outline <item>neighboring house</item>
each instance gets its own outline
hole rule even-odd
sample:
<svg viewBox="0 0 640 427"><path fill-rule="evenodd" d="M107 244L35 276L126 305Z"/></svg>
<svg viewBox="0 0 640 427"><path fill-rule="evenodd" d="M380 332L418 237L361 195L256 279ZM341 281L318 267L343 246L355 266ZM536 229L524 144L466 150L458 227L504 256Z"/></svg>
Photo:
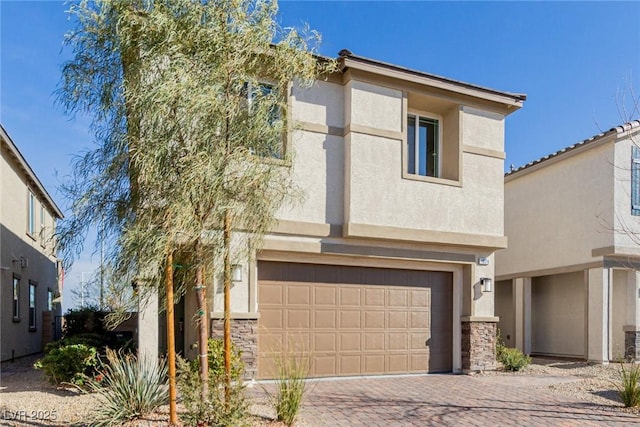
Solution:
<svg viewBox="0 0 640 427"><path fill-rule="evenodd" d="M500 317L499 327L507 345L520 348L528 354L574 357L595 362L618 360L626 355L640 360L640 213L640 121L632 121L507 173L505 179L505 229L509 242L508 249L496 252L496 315Z"/></svg>
<svg viewBox="0 0 640 427"><path fill-rule="evenodd" d="M42 351L43 345L53 339L55 328L54 322L59 321L61 305L58 301L61 294L58 281L58 266L53 236L56 220L62 218L61 212L16 146L4 128L0 126L2 160L0 164L0 346L0 362Z"/></svg>
<svg viewBox="0 0 640 427"><path fill-rule="evenodd" d="M490 282L494 276L493 252L508 245L503 228L504 118L521 107L527 96L489 89L341 52L340 71L309 89L292 88L289 102L297 130L287 139L295 151L293 177L307 196L299 205L278 212L279 225L266 237L262 250L248 261L235 260L237 276L231 291L233 340L242 348L249 376L270 377L276 352L302 346L312 358L311 377L420 372L476 371L495 367L495 333L494 298ZM195 296L190 292L177 316L178 346L190 357L195 357L196 330L192 320L196 307ZM220 335L222 326L222 284L216 281L211 297L213 335Z"/></svg>

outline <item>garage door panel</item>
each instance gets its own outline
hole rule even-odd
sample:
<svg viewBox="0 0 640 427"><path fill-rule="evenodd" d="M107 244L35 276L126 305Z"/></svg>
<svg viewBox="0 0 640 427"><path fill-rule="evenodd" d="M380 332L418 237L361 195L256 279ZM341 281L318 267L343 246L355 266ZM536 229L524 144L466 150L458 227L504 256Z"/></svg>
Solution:
<svg viewBox="0 0 640 427"><path fill-rule="evenodd" d="M327 355L317 354L314 358L311 369L315 376L333 376L337 375L337 370L336 355Z"/></svg>
<svg viewBox="0 0 640 427"><path fill-rule="evenodd" d="M409 356L406 354L388 354L386 358L387 358L387 372L392 373L404 373L409 371Z"/></svg>
<svg viewBox="0 0 640 427"><path fill-rule="evenodd" d="M427 308L431 306L430 299L430 290L428 289L420 290L412 290L410 293L410 306L412 309L421 308Z"/></svg>
<svg viewBox="0 0 640 427"><path fill-rule="evenodd" d="M335 330L337 326L336 318L337 314L335 310L321 310L314 310L314 325L315 329L328 329Z"/></svg>
<svg viewBox="0 0 640 427"><path fill-rule="evenodd" d="M317 306L336 306L337 302L337 291L335 288L326 286L318 286L313 289L314 297L314 304Z"/></svg>
<svg viewBox="0 0 640 427"><path fill-rule="evenodd" d="M362 351L361 334L358 332L353 332L349 333L339 333L340 338L339 341L340 345L339 350L342 352L356 352L360 353Z"/></svg>
<svg viewBox="0 0 640 427"><path fill-rule="evenodd" d="M307 309L290 309L286 310L286 314L287 312L286 321L286 328L290 330L293 329L309 329L310 323L311 310Z"/></svg>
<svg viewBox="0 0 640 427"><path fill-rule="evenodd" d="M359 375L363 372L362 367L362 357L359 355L341 355L339 369L342 375Z"/></svg>
<svg viewBox="0 0 640 427"><path fill-rule="evenodd" d="M327 333L315 333L313 342L314 342L313 352L321 353L326 352L334 352L337 350L336 341L336 337L337 333L333 332Z"/></svg>
<svg viewBox="0 0 640 427"><path fill-rule="evenodd" d="M340 298L339 303L341 307L361 307L362 303L361 299L362 295L362 290L357 287L352 286L350 287L343 287L339 288L339 292Z"/></svg>
<svg viewBox="0 0 640 427"><path fill-rule="evenodd" d="M429 318L430 313L425 311L426 312L413 312L409 314L410 318L410 322L409 327L412 329L428 329L430 325Z"/></svg>
<svg viewBox="0 0 640 427"><path fill-rule="evenodd" d="M307 306L310 304L311 300L310 296L311 290L309 285L297 284L297 286L290 286L286 287L286 291L287 295L286 304L290 306L293 305L303 305Z"/></svg>
<svg viewBox="0 0 640 427"><path fill-rule="evenodd" d="M409 327L408 314L406 311L389 311L385 313L387 318L387 323L386 327L394 329L406 329Z"/></svg>
<svg viewBox="0 0 640 427"><path fill-rule="evenodd" d="M409 350L409 338L407 333L387 333L386 340L386 350Z"/></svg>
<svg viewBox="0 0 640 427"><path fill-rule="evenodd" d="M365 342L364 349L366 351L383 351L385 348L385 335L384 331L379 333L364 333L364 344Z"/></svg>
<svg viewBox="0 0 640 427"><path fill-rule="evenodd" d="M277 283L269 283L267 284L263 284L260 288L260 292L259 296L262 304L269 304L282 305L284 302L284 293L284 288L283 284Z"/></svg>
<svg viewBox="0 0 640 427"><path fill-rule="evenodd" d="M385 312L381 310L377 311L367 311L364 316L365 320L364 329L385 329Z"/></svg>
<svg viewBox="0 0 640 427"><path fill-rule="evenodd" d="M354 310L349 310L345 311L340 311L339 316L339 329L348 329L352 328L356 329L360 329L362 324L361 319L361 312Z"/></svg>
<svg viewBox="0 0 640 427"><path fill-rule="evenodd" d="M383 289L366 288L364 291L365 293L365 308L385 308L385 290Z"/></svg>
<svg viewBox="0 0 640 427"><path fill-rule="evenodd" d="M408 303L408 291L403 289L388 289L387 294L388 300L387 307L392 308L401 308L406 310Z"/></svg>
<svg viewBox="0 0 640 427"><path fill-rule="evenodd" d="M369 374L380 374L385 373L385 357L383 353L376 354L364 354L364 364L365 372Z"/></svg>
<svg viewBox="0 0 640 427"><path fill-rule="evenodd" d="M452 274L447 273L356 267L268 262L259 261L258 266L258 302L260 314L258 371L261 378L274 377L269 371L273 365L270 350L293 349L312 356L310 376L329 376L418 372L443 372L451 370L452 354Z"/></svg>

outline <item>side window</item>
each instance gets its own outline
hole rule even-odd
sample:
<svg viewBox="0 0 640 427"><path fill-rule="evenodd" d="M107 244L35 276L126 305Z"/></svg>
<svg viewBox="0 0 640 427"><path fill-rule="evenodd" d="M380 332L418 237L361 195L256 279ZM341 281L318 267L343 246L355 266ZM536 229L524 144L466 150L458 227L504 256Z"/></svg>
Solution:
<svg viewBox="0 0 640 427"><path fill-rule="evenodd" d="M434 177L440 177L440 123L438 119L413 114L409 114L407 118L407 174Z"/></svg>
<svg viewBox="0 0 640 427"><path fill-rule="evenodd" d="M631 214L636 216L640 216L640 147L633 146L632 149L631 176Z"/></svg>
<svg viewBox="0 0 640 427"><path fill-rule="evenodd" d="M13 276L12 301L12 316L14 321L20 321L20 278L16 276Z"/></svg>
<svg viewBox="0 0 640 427"><path fill-rule="evenodd" d="M35 227L36 229L35 220L35 198L32 192L30 190L28 193L28 209L27 228L27 232L30 236L35 238Z"/></svg>
<svg viewBox="0 0 640 427"><path fill-rule="evenodd" d="M52 311L53 309L53 293L52 289L49 288L47 291L47 309L48 311Z"/></svg>
<svg viewBox="0 0 640 427"><path fill-rule="evenodd" d="M46 241L46 230L45 217L45 213L44 206L40 205L40 228L39 232L40 242L42 247L45 247Z"/></svg>
<svg viewBox="0 0 640 427"><path fill-rule="evenodd" d="M33 282L29 281L29 330L36 330L37 326L36 321L37 314L36 309L36 287L37 285Z"/></svg>
<svg viewBox="0 0 640 427"><path fill-rule="evenodd" d="M265 118L270 126L267 131L261 126L256 126L256 134L250 145L250 150L261 157L281 159L284 157L284 126L283 113L278 102L278 95L273 85L266 83L252 84L246 83L243 89L246 93L249 118L248 129L251 129L251 124L252 118L260 117L260 122Z"/></svg>

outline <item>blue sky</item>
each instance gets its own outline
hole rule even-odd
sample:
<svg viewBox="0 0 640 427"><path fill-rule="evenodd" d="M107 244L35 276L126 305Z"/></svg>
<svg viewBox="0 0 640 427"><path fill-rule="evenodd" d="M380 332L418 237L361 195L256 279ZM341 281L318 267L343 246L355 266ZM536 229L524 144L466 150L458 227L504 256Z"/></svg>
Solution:
<svg viewBox="0 0 640 427"><path fill-rule="evenodd" d="M323 37L320 53L333 57L344 47L355 54L495 89L528 94L528 99L521 110L507 117L505 169L511 164L519 166L608 129L622 122L619 110L623 93L628 98L633 88L640 94L640 2L395 2L281 1L279 20L283 26L301 26L305 21ZM67 208L57 189L61 177L68 173L72 156L93 145L86 117L69 118L56 104L54 92L60 78L60 66L71 54L63 48L63 36L72 26L65 13L67 5L58 1L12 1L0 0L0 120L47 189L63 210ZM98 260L88 250L68 275L65 285L65 307L73 302L69 290L77 285L83 271L91 271Z"/></svg>

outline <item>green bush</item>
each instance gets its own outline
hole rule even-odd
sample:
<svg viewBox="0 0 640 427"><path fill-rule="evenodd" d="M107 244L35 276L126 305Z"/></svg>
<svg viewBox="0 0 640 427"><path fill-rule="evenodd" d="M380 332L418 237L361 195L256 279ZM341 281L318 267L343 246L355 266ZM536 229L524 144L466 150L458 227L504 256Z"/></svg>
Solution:
<svg viewBox="0 0 640 427"><path fill-rule="evenodd" d="M529 356L524 355L521 351L515 348L503 348L498 360L501 362L505 370L510 371L518 371L523 368L530 364L531 360Z"/></svg>
<svg viewBox="0 0 640 427"><path fill-rule="evenodd" d="M306 379L308 375L310 366L310 357L308 354L296 355L286 353L275 360L277 372L276 383L276 391L274 395L269 395L273 405L275 407L277 420L283 422L288 426L293 425L302 405L302 401L306 387Z"/></svg>
<svg viewBox="0 0 640 427"><path fill-rule="evenodd" d="M506 347L498 329L496 341L496 359L502 364L504 369L508 371L518 371L531 363L531 358L525 355L519 350L515 348L510 348Z"/></svg>
<svg viewBox="0 0 640 427"><path fill-rule="evenodd" d="M37 369L42 369L50 382L54 384L70 383L77 385L83 385L87 379L94 375L98 363L97 352L96 348L82 344L70 344L51 348L43 358L37 361L33 366Z"/></svg>
<svg viewBox="0 0 640 427"><path fill-rule="evenodd" d="M625 369L625 365L621 362L619 373L620 376L619 383L615 383L618 393L625 407L635 407L640 406L640 365L633 364L627 369Z"/></svg>
<svg viewBox="0 0 640 427"><path fill-rule="evenodd" d="M181 420L188 426L207 425L212 427L219 426L238 426L245 425L248 406L245 399L245 387L242 380L244 365L240 357L240 352L232 347L231 360L231 378L232 382L229 392L229 397L226 401L225 394L224 348L222 339L209 339L208 344L209 376L209 392L206 398L202 400L201 391L201 382L199 374L199 365L197 360L190 362L178 357L177 362L178 374L177 381L183 404L186 411L180 414Z"/></svg>
<svg viewBox="0 0 640 427"><path fill-rule="evenodd" d="M101 360L99 364L100 374L94 379L89 380L87 384L90 391L97 392L99 403L93 425L99 426L120 425L125 422L150 414L168 400L168 389L166 385L167 373L167 366L165 361L159 362L145 359L140 360L132 354L118 353L112 350L108 349L106 354L107 362Z"/></svg>

